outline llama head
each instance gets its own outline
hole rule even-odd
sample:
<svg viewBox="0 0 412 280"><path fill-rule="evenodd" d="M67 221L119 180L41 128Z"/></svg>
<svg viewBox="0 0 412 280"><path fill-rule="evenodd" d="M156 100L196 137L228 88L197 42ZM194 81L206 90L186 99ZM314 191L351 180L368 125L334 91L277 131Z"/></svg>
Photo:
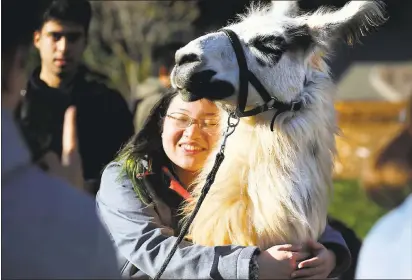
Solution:
<svg viewBox="0 0 412 280"><path fill-rule="evenodd" d="M299 14L297 2L288 1L273 1L268 5L252 5L246 14L240 16L238 21L225 27L236 33L242 45L249 69L256 76L271 95L281 101L288 102L298 99L303 89L305 80L311 71L319 68L317 61L323 64L321 57L330 53L334 42L339 39L346 39L351 43L366 31L384 22L382 2L370 1L353 1L347 4L343 8L336 10L321 8L311 14ZM222 101L230 106L236 106L239 87L239 72L238 63L232 46L227 36L220 30L195 39L176 52L175 59L176 64L171 74L172 86L179 89L187 101L191 101L203 98ZM249 85L247 106L254 106L264 103L253 86Z"/></svg>

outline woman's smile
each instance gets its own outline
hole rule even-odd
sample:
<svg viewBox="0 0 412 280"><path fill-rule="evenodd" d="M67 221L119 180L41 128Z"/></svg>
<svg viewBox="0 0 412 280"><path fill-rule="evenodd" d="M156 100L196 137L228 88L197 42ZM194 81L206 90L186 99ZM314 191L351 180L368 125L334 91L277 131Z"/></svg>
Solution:
<svg viewBox="0 0 412 280"><path fill-rule="evenodd" d="M182 143L177 146L182 150L184 154L190 155L194 155L207 150L196 143Z"/></svg>

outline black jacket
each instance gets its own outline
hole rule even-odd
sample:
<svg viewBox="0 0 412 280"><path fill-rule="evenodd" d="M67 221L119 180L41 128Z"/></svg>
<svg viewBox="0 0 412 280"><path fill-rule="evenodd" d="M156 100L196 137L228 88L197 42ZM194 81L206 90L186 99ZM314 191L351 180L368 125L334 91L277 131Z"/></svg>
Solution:
<svg viewBox="0 0 412 280"><path fill-rule="evenodd" d="M114 159L115 155L123 145L134 134L133 117L123 97L117 92L94 80L87 79L89 72L84 68L80 68L69 88L66 92L50 87L39 78L40 67L33 72L28 82L25 94L16 111L16 118L21 127L35 160L42 156L45 151L52 150L61 156L63 124L65 110L71 105L75 105L77 109L77 129L79 149L82 160L84 177L88 184L88 191L95 194L99 186L101 173L104 166Z"/></svg>

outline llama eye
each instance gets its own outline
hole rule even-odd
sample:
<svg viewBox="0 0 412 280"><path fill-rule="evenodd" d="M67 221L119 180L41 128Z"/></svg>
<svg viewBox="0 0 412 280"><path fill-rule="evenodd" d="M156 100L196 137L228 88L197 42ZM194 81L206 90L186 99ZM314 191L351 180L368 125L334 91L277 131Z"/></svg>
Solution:
<svg viewBox="0 0 412 280"><path fill-rule="evenodd" d="M250 41L250 45L259 51L265 56L268 57L271 62L275 64L279 61L282 55L285 51L285 40L283 37L279 36L272 35L270 36L264 36L258 35Z"/></svg>

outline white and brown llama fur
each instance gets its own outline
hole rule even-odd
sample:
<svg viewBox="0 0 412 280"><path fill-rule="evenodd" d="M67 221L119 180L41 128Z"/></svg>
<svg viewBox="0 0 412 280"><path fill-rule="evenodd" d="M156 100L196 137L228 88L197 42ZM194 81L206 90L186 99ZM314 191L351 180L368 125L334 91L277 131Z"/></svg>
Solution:
<svg viewBox="0 0 412 280"><path fill-rule="evenodd" d="M263 249L282 243L302 243L309 238L318 239L327 224L327 211L332 192L332 176L335 151L335 136L337 129L334 106L333 85L325 59L331 53L332 43L338 39L347 39L350 43L368 29L384 22L383 9L381 2L365 1L352 1L339 10L322 8L311 14L300 14L296 2L280 1L267 6L254 5L234 23L226 26L237 34L242 43L248 66L269 92L283 102L301 100L305 106L297 112L284 112L276 118L274 131L270 131L270 123L275 111L269 111L250 118L242 118L234 134L228 138L225 153L225 159L217 173L215 181L210 190L190 228L189 235L194 243L205 245L256 245ZM238 82L238 66L234 51L227 37L221 32L214 32L195 39L177 52L176 57L194 52L203 62L185 70L174 69L171 77L173 87L185 88L178 82L189 78L194 72L211 69L216 72L210 82L218 80L230 83L234 88L234 94L216 103L233 109L237 105ZM213 152L193 189L194 199L184 208L186 215L191 213L198 199L206 177L214 163L220 144ZM252 43L261 38L269 38L273 35L280 36L290 45L277 61L264 51L277 49L276 41L264 41L265 48L258 48ZM249 83L248 106L252 107L263 103L253 86ZM304 35L311 37L311 44L303 46L294 45L295 39ZM222 109L222 123L226 125L227 115ZM305 77L308 83L304 85Z"/></svg>

